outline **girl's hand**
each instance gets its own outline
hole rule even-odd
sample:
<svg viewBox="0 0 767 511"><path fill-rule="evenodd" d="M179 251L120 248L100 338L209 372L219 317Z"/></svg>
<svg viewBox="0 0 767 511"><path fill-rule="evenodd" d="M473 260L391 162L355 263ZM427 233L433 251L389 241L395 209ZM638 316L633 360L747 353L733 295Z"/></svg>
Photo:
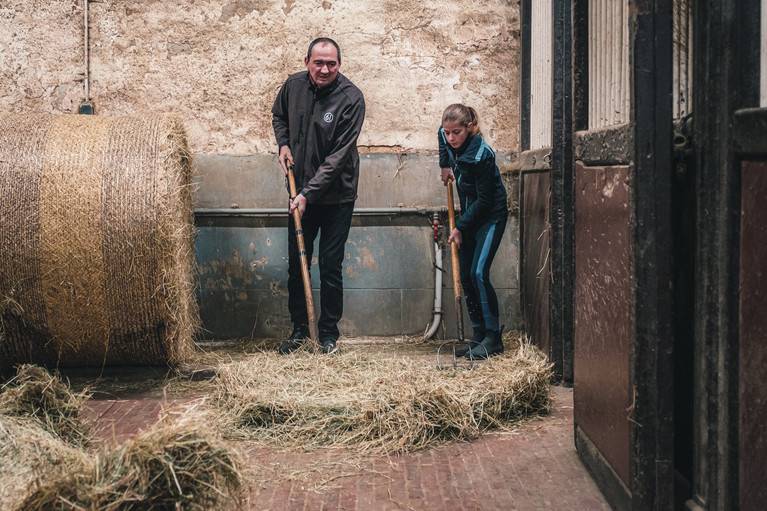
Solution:
<svg viewBox="0 0 767 511"><path fill-rule="evenodd" d="M456 228L452 230L450 235L448 239L448 243L455 243L456 247L460 249L460 247L462 243L462 236L461 231Z"/></svg>
<svg viewBox="0 0 767 511"><path fill-rule="evenodd" d="M454 175L452 169L448 168L442 168L441 171L441 179L443 183L443 185L447 186L448 182L453 181L454 181Z"/></svg>

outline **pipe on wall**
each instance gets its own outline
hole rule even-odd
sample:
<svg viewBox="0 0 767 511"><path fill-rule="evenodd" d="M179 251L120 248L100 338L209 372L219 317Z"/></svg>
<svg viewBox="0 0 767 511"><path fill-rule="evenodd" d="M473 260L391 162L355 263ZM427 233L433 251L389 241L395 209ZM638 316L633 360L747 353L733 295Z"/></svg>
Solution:
<svg viewBox="0 0 767 511"><path fill-rule="evenodd" d="M287 216L288 213L287 208L197 208L194 212L195 216L200 217L278 217ZM402 215L430 215L434 213L444 213L448 210L444 207L421 208L394 207L390 208L356 208L353 213L354 216L379 216Z"/></svg>
<svg viewBox="0 0 767 511"><path fill-rule="evenodd" d="M83 0L84 26L84 64L85 68L84 85L85 102L90 102L90 97L89 62L90 58L89 53L89 0Z"/></svg>
<svg viewBox="0 0 767 511"><path fill-rule="evenodd" d="M93 105L90 100L90 69L89 14L89 0L83 0L83 44L84 70L83 87L84 99L78 107L78 114L91 115L95 113Z"/></svg>
<svg viewBox="0 0 767 511"><path fill-rule="evenodd" d="M434 304L431 321L428 326L424 335L424 340L428 340L435 335L441 323L442 313L442 277L443 269L442 248L439 242L439 213L434 212L432 218L432 222L434 233L434 269L435 267Z"/></svg>

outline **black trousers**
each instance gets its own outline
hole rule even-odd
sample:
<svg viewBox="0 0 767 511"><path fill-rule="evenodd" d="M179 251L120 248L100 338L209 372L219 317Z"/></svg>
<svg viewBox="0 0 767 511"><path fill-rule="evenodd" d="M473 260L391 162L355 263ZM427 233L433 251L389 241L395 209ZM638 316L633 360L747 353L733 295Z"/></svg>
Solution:
<svg viewBox="0 0 767 511"><path fill-rule="evenodd" d="M320 299L321 310L318 328L320 338L332 337L337 339L339 335L338 324L343 312L343 287L342 266L345 246L350 228L354 202L335 205L308 205L302 219L302 223L308 262L311 267L314 242L319 232L320 237L318 258L321 284ZM288 283L290 316L294 327L306 327L308 322L298 249L293 219L289 216L289 274Z"/></svg>
<svg viewBox="0 0 767 511"><path fill-rule="evenodd" d="M504 233L507 219L486 223L473 232L463 233L462 242L459 253L462 285L466 299L466 303L472 326L476 330L498 332L500 328L499 321L499 307L497 295L490 281L489 272Z"/></svg>

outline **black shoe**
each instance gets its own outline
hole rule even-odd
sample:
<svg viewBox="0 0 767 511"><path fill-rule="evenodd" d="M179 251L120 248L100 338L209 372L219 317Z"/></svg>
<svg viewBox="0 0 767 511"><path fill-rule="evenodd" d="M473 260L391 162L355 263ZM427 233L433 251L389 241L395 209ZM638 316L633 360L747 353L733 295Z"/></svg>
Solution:
<svg viewBox="0 0 767 511"><path fill-rule="evenodd" d="M301 348L308 336L308 329L305 327L295 327L289 338L281 343L279 347L278 352L283 355L289 354Z"/></svg>
<svg viewBox="0 0 767 511"><path fill-rule="evenodd" d="M323 353L328 354L334 354L337 350L337 342L335 338L329 337L331 338L325 338L321 340L321 349Z"/></svg>
<svg viewBox="0 0 767 511"><path fill-rule="evenodd" d="M472 348L480 343L484 339L485 335L485 331L482 327L473 329L473 334L472 339L468 340L464 346L455 349L455 357L462 357L466 355L470 350Z"/></svg>
<svg viewBox="0 0 767 511"><path fill-rule="evenodd" d="M488 331L484 339L477 345L472 348L465 356L467 358L477 360L482 360L503 353L504 349L502 338L504 327L502 325L499 331Z"/></svg>

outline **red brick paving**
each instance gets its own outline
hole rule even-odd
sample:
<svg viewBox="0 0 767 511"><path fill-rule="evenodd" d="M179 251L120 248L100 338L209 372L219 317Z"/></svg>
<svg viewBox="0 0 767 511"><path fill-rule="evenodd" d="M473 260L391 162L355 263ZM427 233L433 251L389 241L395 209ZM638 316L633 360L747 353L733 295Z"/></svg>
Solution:
<svg viewBox="0 0 767 511"><path fill-rule="evenodd" d="M476 441L446 445L417 453L394 457L362 456L349 449L327 449L311 452L287 452L258 447L247 451L258 474L247 499L247 510L392 510L529 510L548 509L609 510L608 506L577 457L573 444L572 407L572 390L554 386L552 390L554 401L553 413L548 417L528 422L512 432L487 434ZM123 440L156 421L163 406L162 397L144 396L130 399L94 400L89 403L89 414L95 422L98 435L106 439Z"/></svg>
<svg viewBox="0 0 767 511"><path fill-rule="evenodd" d="M96 426L95 431L96 435L105 439L114 439L118 441L128 438L155 422L158 418L163 406L163 401L155 397L137 397L139 398L125 399L93 400L89 402L85 414L95 421Z"/></svg>

